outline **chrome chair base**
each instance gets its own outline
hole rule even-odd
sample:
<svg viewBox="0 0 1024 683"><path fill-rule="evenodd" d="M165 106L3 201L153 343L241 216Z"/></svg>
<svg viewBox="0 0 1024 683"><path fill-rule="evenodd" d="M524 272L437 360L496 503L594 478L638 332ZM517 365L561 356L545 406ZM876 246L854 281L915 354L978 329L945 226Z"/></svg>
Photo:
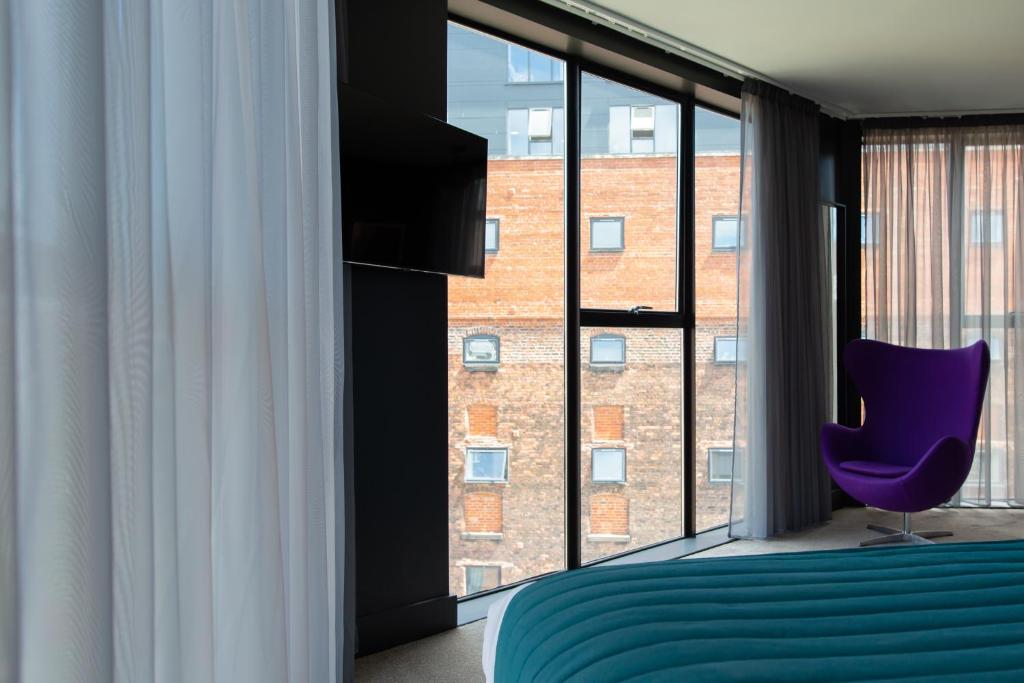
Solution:
<svg viewBox="0 0 1024 683"><path fill-rule="evenodd" d="M906 543L916 545L933 544L932 538L952 536L953 531L926 531L912 532L910 526L910 513L904 513L904 522L902 530L873 524L866 525L868 529L884 534L884 536L863 541L859 544L863 547L886 544Z"/></svg>

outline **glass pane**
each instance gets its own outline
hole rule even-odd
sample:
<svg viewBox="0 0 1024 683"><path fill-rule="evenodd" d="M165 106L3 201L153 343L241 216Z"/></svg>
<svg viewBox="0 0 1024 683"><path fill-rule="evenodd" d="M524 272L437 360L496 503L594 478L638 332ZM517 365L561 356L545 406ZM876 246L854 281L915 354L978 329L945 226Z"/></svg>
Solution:
<svg viewBox="0 0 1024 683"><path fill-rule="evenodd" d="M677 311L678 104L653 95L585 72L582 82L582 139L581 179L580 272L581 307L588 308L625 310L641 304L657 311ZM613 246L603 246L608 225L596 219L610 216L621 217L624 226Z"/></svg>
<svg viewBox="0 0 1024 683"><path fill-rule="evenodd" d="M465 566L466 584L466 594L470 594L493 589L501 585L501 568L498 566Z"/></svg>
<svg viewBox="0 0 1024 683"><path fill-rule="evenodd" d="M677 329L607 329L585 328L581 330L581 490L582 558L584 562L678 537L683 533L682 391L683 387L682 332ZM614 367L587 362L589 349L602 347L603 340L618 337L628 351L625 364Z"/></svg>
<svg viewBox="0 0 1024 683"><path fill-rule="evenodd" d="M625 361L626 349L625 351L626 343L624 338L620 336L595 336L591 338L590 355L590 364L623 364Z"/></svg>
<svg viewBox="0 0 1024 683"><path fill-rule="evenodd" d="M700 457L706 453L719 453L715 467L731 466L735 384L735 363L744 357L745 343L736 340L736 292L740 165L740 129L738 120L698 107L695 112L695 229L696 343L695 347L696 435L696 529L700 531L728 522L731 468L711 472L712 457Z"/></svg>
<svg viewBox="0 0 1024 683"><path fill-rule="evenodd" d="M591 223L591 250L622 250L624 246L624 221L620 218L592 218Z"/></svg>
<svg viewBox="0 0 1024 683"><path fill-rule="evenodd" d="M499 248L499 221L494 219L488 219L485 224L485 252L497 252Z"/></svg>
<svg viewBox="0 0 1024 683"><path fill-rule="evenodd" d="M712 248L718 250L735 250L738 246L738 239L739 221L738 216L715 216L712 220Z"/></svg>
<svg viewBox="0 0 1024 683"><path fill-rule="evenodd" d="M466 480L504 481L507 477L507 449L494 449L490 450L469 448L467 452Z"/></svg>
<svg viewBox="0 0 1024 683"><path fill-rule="evenodd" d="M448 122L487 138L489 146L486 216L498 222L500 254L487 259L484 279L448 278L449 430L449 574L451 591L459 595L521 580L564 568L564 222L564 155L559 125L564 105L561 84L524 82L510 83L510 73L518 77L527 64L508 43L450 23L448 37ZM463 339L481 335L499 338L498 363L463 364ZM544 143L546 157L530 157L529 109L552 111L550 140ZM502 567L476 585L466 567ZM468 450L480 448L478 459L467 465ZM492 361L490 349L483 347L478 358ZM474 474L487 481L467 481Z"/></svg>
<svg viewBox="0 0 1024 683"><path fill-rule="evenodd" d="M508 45L508 80L511 82L524 82L528 80L529 76L529 51L525 48L515 45Z"/></svg>
<svg viewBox="0 0 1024 683"><path fill-rule="evenodd" d="M593 469L592 478L593 482L625 482L625 449L617 448L594 448L592 452L592 465Z"/></svg>

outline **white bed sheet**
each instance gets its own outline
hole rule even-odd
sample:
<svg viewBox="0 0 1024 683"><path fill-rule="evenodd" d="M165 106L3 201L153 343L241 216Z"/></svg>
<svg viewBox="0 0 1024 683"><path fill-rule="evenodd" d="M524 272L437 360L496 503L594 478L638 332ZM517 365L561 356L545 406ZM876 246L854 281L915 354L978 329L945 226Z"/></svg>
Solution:
<svg viewBox="0 0 1024 683"><path fill-rule="evenodd" d="M492 604L488 609L485 627L482 655L482 664L487 683L493 683L498 636L502 619L511 600L519 592L530 583L510 590L499 600Z"/></svg>

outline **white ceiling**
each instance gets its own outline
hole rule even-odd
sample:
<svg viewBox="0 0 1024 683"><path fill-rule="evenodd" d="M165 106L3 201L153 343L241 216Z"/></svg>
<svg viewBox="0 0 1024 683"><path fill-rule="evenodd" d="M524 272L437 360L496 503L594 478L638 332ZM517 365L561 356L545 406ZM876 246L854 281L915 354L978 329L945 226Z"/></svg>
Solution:
<svg viewBox="0 0 1024 683"><path fill-rule="evenodd" d="M708 52L712 62L719 58L816 101L835 112L852 116L1024 112L1024 0L616 0L547 2L606 11L641 30L648 29L655 41L664 44L680 41Z"/></svg>

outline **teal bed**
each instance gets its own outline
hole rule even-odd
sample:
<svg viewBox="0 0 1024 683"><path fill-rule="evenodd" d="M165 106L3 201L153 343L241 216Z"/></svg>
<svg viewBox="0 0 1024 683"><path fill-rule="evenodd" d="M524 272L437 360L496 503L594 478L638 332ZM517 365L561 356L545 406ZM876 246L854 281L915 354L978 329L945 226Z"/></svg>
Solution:
<svg viewBox="0 0 1024 683"><path fill-rule="evenodd" d="M529 681L575 681L591 683L630 681L944 681L1024 681L1024 540L684 560L585 569L554 576L524 587L490 616L497 637L493 655L484 654L485 670L494 683Z"/></svg>

